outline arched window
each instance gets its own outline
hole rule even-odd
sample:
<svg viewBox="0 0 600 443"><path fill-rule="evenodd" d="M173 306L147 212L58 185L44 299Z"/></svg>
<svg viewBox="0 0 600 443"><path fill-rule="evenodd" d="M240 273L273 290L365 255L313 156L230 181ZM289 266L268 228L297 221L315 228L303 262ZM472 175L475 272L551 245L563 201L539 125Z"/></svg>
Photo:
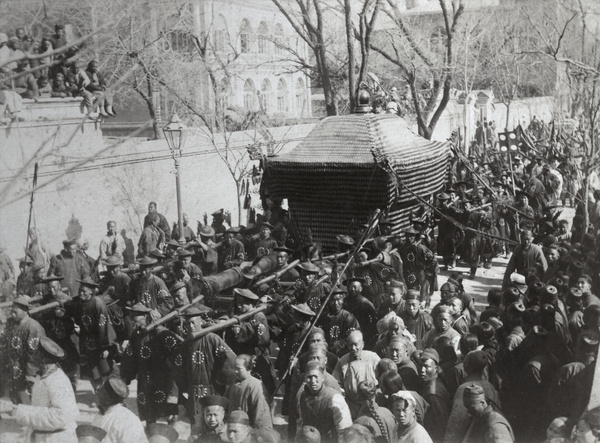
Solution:
<svg viewBox="0 0 600 443"><path fill-rule="evenodd" d="M272 95L273 95L271 82L267 79L264 79L262 83L261 89L260 100L260 110L266 113L269 113L271 110Z"/></svg>
<svg viewBox="0 0 600 443"><path fill-rule="evenodd" d="M261 22L258 29L258 51L262 54L266 54L270 53L270 49L269 34L268 28L265 22Z"/></svg>
<svg viewBox="0 0 600 443"><path fill-rule="evenodd" d="M241 26L240 31L240 51L244 53L245 52L250 52L251 48L252 40L252 29L248 20L244 19Z"/></svg>
<svg viewBox="0 0 600 443"><path fill-rule="evenodd" d="M282 54L284 51L284 46L286 45L285 38L282 25L278 23L275 27L274 33L274 37L275 53L278 54Z"/></svg>
<svg viewBox="0 0 600 443"><path fill-rule="evenodd" d="M304 115L306 112L306 90L304 81L302 78L298 78L295 85L295 94L296 110L299 115Z"/></svg>
<svg viewBox="0 0 600 443"><path fill-rule="evenodd" d="M286 81L282 78L280 78L277 88L277 112L288 112L288 89Z"/></svg>
<svg viewBox="0 0 600 443"><path fill-rule="evenodd" d="M225 19L221 14L216 19L214 25L214 51L224 51L228 48L230 43L229 36Z"/></svg>
<svg viewBox="0 0 600 443"><path fill-rule="evenodd" d="M233 92L230 79L226 77L222 79L219 83L218 95L217 99L220 106L225 109L232 105L231 101Z"/></svg>
<svg viewBox="0 0 600 443"><path fill-rule="evenodd" d="M254 83L251 79L247 79L244 85L244 108L251 111L255 110L256 96L256 89Z"/></svg>

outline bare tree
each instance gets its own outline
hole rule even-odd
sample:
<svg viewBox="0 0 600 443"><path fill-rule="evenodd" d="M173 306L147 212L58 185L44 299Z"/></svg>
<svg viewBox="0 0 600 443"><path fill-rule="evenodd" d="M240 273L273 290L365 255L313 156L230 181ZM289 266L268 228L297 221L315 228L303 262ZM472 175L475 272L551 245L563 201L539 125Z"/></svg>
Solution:
<svg viewBox="0 0 600 443"><path fill-rule="evenodd" d="M584 227L589 226L590 218L589 206L591 193L591 181L593 176L597 177L600 165L600 43L596 19L600 11L594 3L580 0L570 0L561 3L555 8L529 9L526 16L537 37L529 46L522 48L523 54L533 54L554 64L556 69L564 69L565 75L560 77L561 81L560 88L567 91L571 106L571 116L578 120L579 125L574 134L563 136L563 147L569 150L573 156L579 160L578 176L582 188ZM587 232L587 228L583 228L582 233Z"/></svg>
<svg viewBox="0 0 600 443"><path fill-rule="evenodd" d="M315 58L315 63L322 85L325 98L325 103L327 115L336 115L338 112L335 84L332 78L334 69L331 62L331 55L327 49L330 43L326 33L328 27L325 22L325 18L324 3L319 0L272 0L279 10L285 17L298 35L309 47Z"/></svg>
<svg viewBox="0 0 600 443"><path fill-rule="evenodd" d="M455 67L454 42L465 8L465 0L439 1L441 13L432 16L433 23L431 27L435 38L432 45L430 35L423 36L423 28L429 28L423 21L412 22L394 0L386 0L385 13L394 26L376 34L370 43L370 47L399 69L410 90L420 135L430 139L439 120L449 101ZM421 93L421 86L425 83L430 85L426 94ZM447 8L449 2L452 9Z"/></svg>

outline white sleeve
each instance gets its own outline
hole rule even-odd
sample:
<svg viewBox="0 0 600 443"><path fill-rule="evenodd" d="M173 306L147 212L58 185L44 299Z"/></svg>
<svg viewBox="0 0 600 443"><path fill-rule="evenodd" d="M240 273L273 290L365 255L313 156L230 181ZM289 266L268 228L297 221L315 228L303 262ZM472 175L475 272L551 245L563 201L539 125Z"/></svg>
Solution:
<svg viewBox="0 0 600 443"><path fill-rule="evenodd" d="M335 425L338 432L352 425L352 419L351 415L350 410L344 398L341 394L335 394L332 399L332 407Z"/></svg>
<svg viewBox="0 0 600 443"><path fill-rule="evenodd" d="M48 383L47 387L50 400L50 405L46 407L42 406L18 405L15 411L15 419L21 425L30 427L34 430L41 431L56 431L65 429L70 421L75 422L79 414L72 388L70 385L66 386L62 383ZM53 381L58 380L53 377Z"/></svg>

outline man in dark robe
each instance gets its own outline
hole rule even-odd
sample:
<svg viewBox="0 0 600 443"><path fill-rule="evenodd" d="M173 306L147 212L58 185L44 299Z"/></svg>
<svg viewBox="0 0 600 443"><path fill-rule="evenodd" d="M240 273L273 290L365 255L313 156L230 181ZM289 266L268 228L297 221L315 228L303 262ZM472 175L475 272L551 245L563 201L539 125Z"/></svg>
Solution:
<svg viewBox="0 0 600 443"><path fill-rule="evenodd" d="M98 388L107 378L111 373L113 369L116 334L110 320L110 316L103 300L95 295L99 285L88 277L79 281L80 285L78 295L74 298L73 319L76 324L75 330L79 332L79 342L81 373L82 377L89 379L94 389Z"/></svg>
<svg viewBox="0 0 600 443"><path fill-rule="evenodd" d="M144 219L144 229L152 224L153 214L155 214L158 218L158 224L156 225L164 234L164 243L168 242L171 238L170 233L170 226L165 216L157 212L157 204L154 202L150 202L148 208L148 213Z"/></svg>
<svg viewBox="0 0 600 443"><path fill-rule="evenodd" d="M193 334L202 330L203 319L201 318L202 312L199 308L192 307L185 311L184 315L188 336L186 342L181 346L173 357L173 366L176 372L177 382L181 392L187 392L188 396L186 407L192 423L198 424L202 422L202 414L201 398L211 395L224 395L227 386L233 381L235 373L235 361L236 355L220 336L210 333L194 340Z"/></svg>
<svg viewBox="0 0 600 443"><path fill-rule="evenodd" d="M344 299L346 295L346 291L342 289L335 289L329 302L328 311L326 315L322 316L319 322L326 335L326 339L329 346L329 350L340 357L348 353L346 339L351 331L356 330L360 330L360 325L354 316L349 312L343 309Z"/></svg>
<svg viewBox="0 0 600 443"><path fill-rule="evenodd" d="M11 398L15 404L31 404L31 390L33 383L31 379L36 376L39 368L37 355L39 338L46 335L44 329L39 322L29 316L30 300L29 296L19 296L13 302L11 309L11 316L7 322L6 328L0 338L0 350L3 379L7 382Z"/></svg>
<svg viewBox="0 0 600 443"><path fill-rule="evenodd" d="M157 276L153 274L152 267L157 264L157 260L149 257L141 257L138 261L142 275L139 280L135 282L132 290L134 294L134 298L135 302L143 304L153 310L152 317L157 319L167 314L172 309L173 305L172 297L167 288L163 280Z"/></svg>
<svg viewBox="0 0 600 443"><path fill-rule="evenodd" d="M371 350L375 344L377 336L377 329L376 325L377 319L377 314L375 308L371 302L362 295L364 279L360 277L353 277L342 282L347 287L348 293L344 300L344 309L352 314L356 319L360 326L360 330L364 333L366 349Z"/></svg>
<svg viewBox="0 0 600 443"><path fill-rule="evenodd" d="M151 309L139 303L127 308L135 329L125 350L120 368L122 378L127 385L134 379L138 379L137 392L137 403L140 419L150 423L156 422L160 417L168 417L171 421L177 414L178 393L173 372L170 366L169 359L181 342L174 333L161 326L149 333L144 332L144 327L148 325Z"/></svg>

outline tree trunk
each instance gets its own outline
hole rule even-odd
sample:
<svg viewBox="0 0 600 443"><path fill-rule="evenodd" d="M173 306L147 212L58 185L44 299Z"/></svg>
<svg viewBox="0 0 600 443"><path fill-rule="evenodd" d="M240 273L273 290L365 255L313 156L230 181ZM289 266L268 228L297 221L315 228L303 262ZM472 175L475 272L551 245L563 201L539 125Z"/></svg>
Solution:
<svg viewBox="0 0 600 443"><path fill-rule="evenodd" d="M590 218L589 215L589 200L588 196L589 190L589 178L590 174L585 172L583 179L583 193L582 198L583 196L584 222L580 241L583 242L584 236L587 232ZM583 170L589 171L588 166Z"/></svg>
<svg viewBox="0 0 600 443"><path fill-rule="evenodd" d="M349 98L350 112L353 112L356 106L356 91L355 68L354 38L353 26L352 21L351 0L344 0L344 9L346 32L348 59L348 84Z"/></svg>
<svg viewBox="0 0 600 443"><path fill-rule="evenodd" d="M235 180L237 197L238 218L238 226L242 226L242 197L240 194L240 190L241 184L243 181L243 179L239 180Z"/></svg>

